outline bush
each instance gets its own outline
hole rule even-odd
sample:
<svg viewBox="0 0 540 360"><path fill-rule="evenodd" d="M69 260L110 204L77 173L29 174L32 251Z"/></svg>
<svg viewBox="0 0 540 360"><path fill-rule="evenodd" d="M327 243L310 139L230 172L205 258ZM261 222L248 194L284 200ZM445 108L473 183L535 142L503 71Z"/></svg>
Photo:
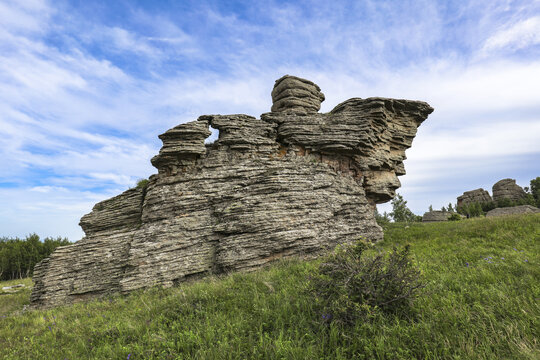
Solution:
<svg viewBox="0 0 540 360"><path fill-rule="evenodd" d="M530 183L530 193L532 196L535 202L537 207L540 207L540 177L536 177L536 178L531 180Z"/></svg>
<svg viewBox="0 0 540 360"><path fill-rule="evenodd" d="M365 252L370 245L360 239L356 244L338 246L334 252L326 257L319 266L316 273L311 279L310 289L314 293L319 304L322 308L323 319L336 321L345 324L352 324L358 319L366 319L378 311L397 313L407 313L413 300L425 285L420 281L421 274L409 258L409 245L399 250L395 248L389 253L380 253L374 256L366 256Z"/></svg>
<svg viewBox="0 0 540 360"><path fill-rule="evenodd" d="M468 217L477 217L485 215L485 213L483 209L483 203L474 202L462 205L457 208L457 212L464 215Z"/></svg>
<svg viewBox="0 0 540 360"><path fill-rule="evenodd" d="M148 185L149 181L148 179L139 179L137 182L136 188L140 189L144 189Z"/></svg>
<svg viewBox="0 0 540 360"><path fill-rule="evenodd" d="M452 215L447 219L450 221L457 221L461 220L461 216L460 215L456 213L452 213Z"/></svg>

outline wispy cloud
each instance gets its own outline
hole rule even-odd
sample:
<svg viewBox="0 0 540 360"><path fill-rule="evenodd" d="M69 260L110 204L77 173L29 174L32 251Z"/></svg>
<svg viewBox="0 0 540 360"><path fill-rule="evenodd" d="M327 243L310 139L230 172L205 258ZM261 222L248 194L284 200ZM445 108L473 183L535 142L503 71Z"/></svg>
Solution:
<svg viewBox="0 0 540 360"><path fill-rule="evenodd" d="M540 44L540 16L528 18L520 21L505 29L499 31L487 39L482 49L486 53L488 53L499 50L517 50Z"/></svg>

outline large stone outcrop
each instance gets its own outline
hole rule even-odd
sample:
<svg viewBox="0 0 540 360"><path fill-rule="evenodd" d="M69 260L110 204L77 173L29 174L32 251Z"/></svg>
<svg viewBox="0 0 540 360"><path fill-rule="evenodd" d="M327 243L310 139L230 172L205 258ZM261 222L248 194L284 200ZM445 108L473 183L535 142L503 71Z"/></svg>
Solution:
<svg viewBox="0 0 540 360"><path fill-rule="evenodd" d="M503 179L494 184L492 188L493 200L496 202L507 199L511 201L517 201L522 199L527 196L523 188L516 184L516 180L508 178L509 179Z"/></svg>
<svg viewBox="0 0 540 360"><path fill-rule="evenodd" d="M422 222L433 222L448 221L448 219L451 215L451 213L446 211L438 210L432 210L434 211L429 211L425 213L422 217Z"/></svg>
<svg viewBox="0 0 540 360"><path fill-rule="evenodd" d="M262 115L260 119L245 115L204 115L195 121L177 126L161 135L164 147L151 161L158 170L145 187L131 189L111 199L99 203L79 222L87 236L72 245L59 248L35 267L31 300L33 307L49 307L106 294L127 292L154 285L168 286L207 274L254 269L279 258L292 256L311 257L344 242L362 237L375 241L382 239L382 231L373 218L375 204L391 200L400 184L396 176L404 174L405 150L410 147L418 127L433 110L426 102L376 98L346 100L327 114L316 113L324 97L317 86L306 80L288 76L277 81L272 95L274 102L273 111ZM209 126L219 130L219 138L212 144L205 144Z"/></svg>
<svg viewBox="0 0 540 360"><path fill-rule="evenodd" d="M531 205L521 205L519 206L498 208L491 210L486 213L486 217L501 216L508 215L529 214L536 213L540 213L540 209L535 207Z"/></svg>
<svg viewBox="0 0 540 360"><path fill-rule="evenodd" d="M422 217L422 222L435 222L448 221L450 217L457 213L451 211L433 210L425 213ZM462 218L466 218L462 215L458 215Z"/></svg>
<svg viewBox="0 0 540 360"><path fill-rule="evenodd" d="M479 189L464 192L461 196L457 197L457 207L459 207L473 203L488 203L492 201L492 199L488 191L485 190L481 188Z"/></svg>

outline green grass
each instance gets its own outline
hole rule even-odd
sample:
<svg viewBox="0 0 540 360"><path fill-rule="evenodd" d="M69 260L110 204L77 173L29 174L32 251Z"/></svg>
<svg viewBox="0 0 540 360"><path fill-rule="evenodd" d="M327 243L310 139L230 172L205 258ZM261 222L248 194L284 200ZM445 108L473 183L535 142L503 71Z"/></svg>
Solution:
<svg viewBox="0 0 540 360"><path fill-rule="evenodd" d="M23 306L29 304L29 298L30 296L32 283L31 278L26 278L24 279L19 279L7 281L0 281L0 329L2 328L2 321L3 317L10 315L16 314L22 310ZM12 286L17 284L24 284L26 287L20 290L15 293L9 294L5 291L2 290L3 287ZM0 335L2 334L0 330ZM0 342L1 345L1 339Z"/></svg>
<svg viewBox="0 0 540 360"><path fill-rule="evenodd" d="M306 290L309 276L316 267L316 262L285 261L256 272L211 278L169 289L155 288L130 294L43 311L19 312L28 301L28 291L15 295L0 295L0 359L126 359L131 354L130 359L491 359L540 359L540 307L540 214L515 217L477 219L455 222L405 225L391 224L386 230L385 241L376 247L386 251L394 245L411 244L411 251L428 284L423 294L413 305L413 314L409 317L379 314L369 322L360 322L350 329L325 323L311 296Z"/></svg>

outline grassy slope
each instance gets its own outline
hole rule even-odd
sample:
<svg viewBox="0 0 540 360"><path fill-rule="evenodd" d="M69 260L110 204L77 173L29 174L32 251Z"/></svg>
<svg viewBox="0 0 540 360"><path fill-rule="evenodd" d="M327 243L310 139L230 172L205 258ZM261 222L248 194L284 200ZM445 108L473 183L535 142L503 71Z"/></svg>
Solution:
<svg viewBox="0 0 540 360"><path fill-rule="evenodd" d="M128 359L154 358L159 359L239 359L323 359L375 358L380 359L540 359L540 306L540 214L518 217L494 218L443 223L403 225L393 224L386 231L385 240L378 248L389 249L395 244L411 243L412 251L429 284L424 295L414 304L414 319L386 315L377 317L370 323L358 323L354 329L345 329L323 322L311 296L305 293L306 279L317 263L287 261L257 272L209 279L171 289L154 289L138 292L126 297L118 297L45 311L34 311L18 314L14 308L28 302L26 295L0 295L0 358L13 359Z"/></svg>

